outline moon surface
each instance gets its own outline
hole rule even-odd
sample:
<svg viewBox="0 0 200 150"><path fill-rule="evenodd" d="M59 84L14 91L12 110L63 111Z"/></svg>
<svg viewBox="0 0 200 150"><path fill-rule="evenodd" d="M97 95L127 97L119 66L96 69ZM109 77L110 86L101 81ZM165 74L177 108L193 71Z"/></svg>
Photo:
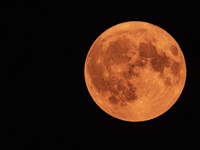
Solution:
<svg viewBox="0 0 200 150"><path fill-rule="evenodd" d="M184 87L186 79L186 64L185 59L180 47L176 41L168 32L157 26L146 22L138 21L131 21L118 24L108 29L104 32L95 40L90 49L85 60L84 73L86 85L89 92L95 103L106 113L116 118L124 121L135 122L146 121L157 117L163 114L173 106L180 96Z"/></svg>

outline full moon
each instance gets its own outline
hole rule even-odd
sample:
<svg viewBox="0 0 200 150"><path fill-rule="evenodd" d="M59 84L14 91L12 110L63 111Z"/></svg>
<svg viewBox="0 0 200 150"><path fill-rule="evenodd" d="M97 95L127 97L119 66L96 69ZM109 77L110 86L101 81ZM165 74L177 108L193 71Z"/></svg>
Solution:
<svg viewBox="0 0 200 150"><path fill-rule="evenodd" d="M84 70L84 75L87 88L94 102L106 113L113 117L124 121L135 122L147 121L155 118L161 115L170 109L176 102L179 98L183 90L186 79L186 62L182 50L176 41L168 32L157 26L146 22L138 21L130 21L115 25L103 32L94 42L90 48L85 61Z"/></svg>

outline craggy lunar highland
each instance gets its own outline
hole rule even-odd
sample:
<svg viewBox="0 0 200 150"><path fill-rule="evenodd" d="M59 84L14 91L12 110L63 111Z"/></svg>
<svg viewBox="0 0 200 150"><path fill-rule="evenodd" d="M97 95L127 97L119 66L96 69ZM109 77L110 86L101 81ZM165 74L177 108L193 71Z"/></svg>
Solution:
<svg viewBox="0 0 200 150"><path fill-rule="evenodd" d="M91 96L97 105L108 114L121 120L133 122L137 122L149 120L157 117L161 115L171 108L181 95L186 81L186 65L184 57L179 45L171 35L161 28L155 25L145 22L135 21L131 21L118 24L108 29L99 36L92 45L87 55L84 70L84 74L87 88Z"/></svg>

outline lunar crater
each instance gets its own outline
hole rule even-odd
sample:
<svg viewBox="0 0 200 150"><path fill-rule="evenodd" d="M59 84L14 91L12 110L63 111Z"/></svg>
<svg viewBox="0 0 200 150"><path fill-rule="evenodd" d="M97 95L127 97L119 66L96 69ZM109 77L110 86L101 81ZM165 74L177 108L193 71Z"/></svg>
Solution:
<svg viewBox="0 0 200 150"><path fill-rule="evenodd" d="M173 44L170 48L171 51L174 56L177 56L178 54L178 48L175 46Z"/></svg>

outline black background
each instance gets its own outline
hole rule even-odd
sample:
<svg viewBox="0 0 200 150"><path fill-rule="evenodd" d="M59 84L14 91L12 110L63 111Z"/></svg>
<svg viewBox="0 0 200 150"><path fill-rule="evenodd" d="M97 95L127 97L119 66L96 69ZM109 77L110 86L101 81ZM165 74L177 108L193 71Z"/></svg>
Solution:
<svg viewBox="0 0 200 150"><path fill-rule="evenodd" d="M160 149L196 149L200 148L198 141L200 132L199 127L199 73L199 19L200 15L198 10L199 6L198 1L183 1L180 3L164 1L149 1L148 3L144 1L70 1L60 2L41 1L37 3L29 1L12 3L10 2L2 2L0 13L0 33L2 38L0 46L1 68L1 76L0 91L1 95L0 104L0 133L2 150L11 149L15 150L30 149L119 149L152 149L156 147ZM125 21L145 21L159 26L171 34L179 44L184 54L187 67L187 77L185 87L182 94L176 104L166 113L155 119L149 121L137 123L125 122L114 118L106 114L95 104L86 88L84 77L84 64L89 48L97 37L108 28L112 26Z"/></svg>

